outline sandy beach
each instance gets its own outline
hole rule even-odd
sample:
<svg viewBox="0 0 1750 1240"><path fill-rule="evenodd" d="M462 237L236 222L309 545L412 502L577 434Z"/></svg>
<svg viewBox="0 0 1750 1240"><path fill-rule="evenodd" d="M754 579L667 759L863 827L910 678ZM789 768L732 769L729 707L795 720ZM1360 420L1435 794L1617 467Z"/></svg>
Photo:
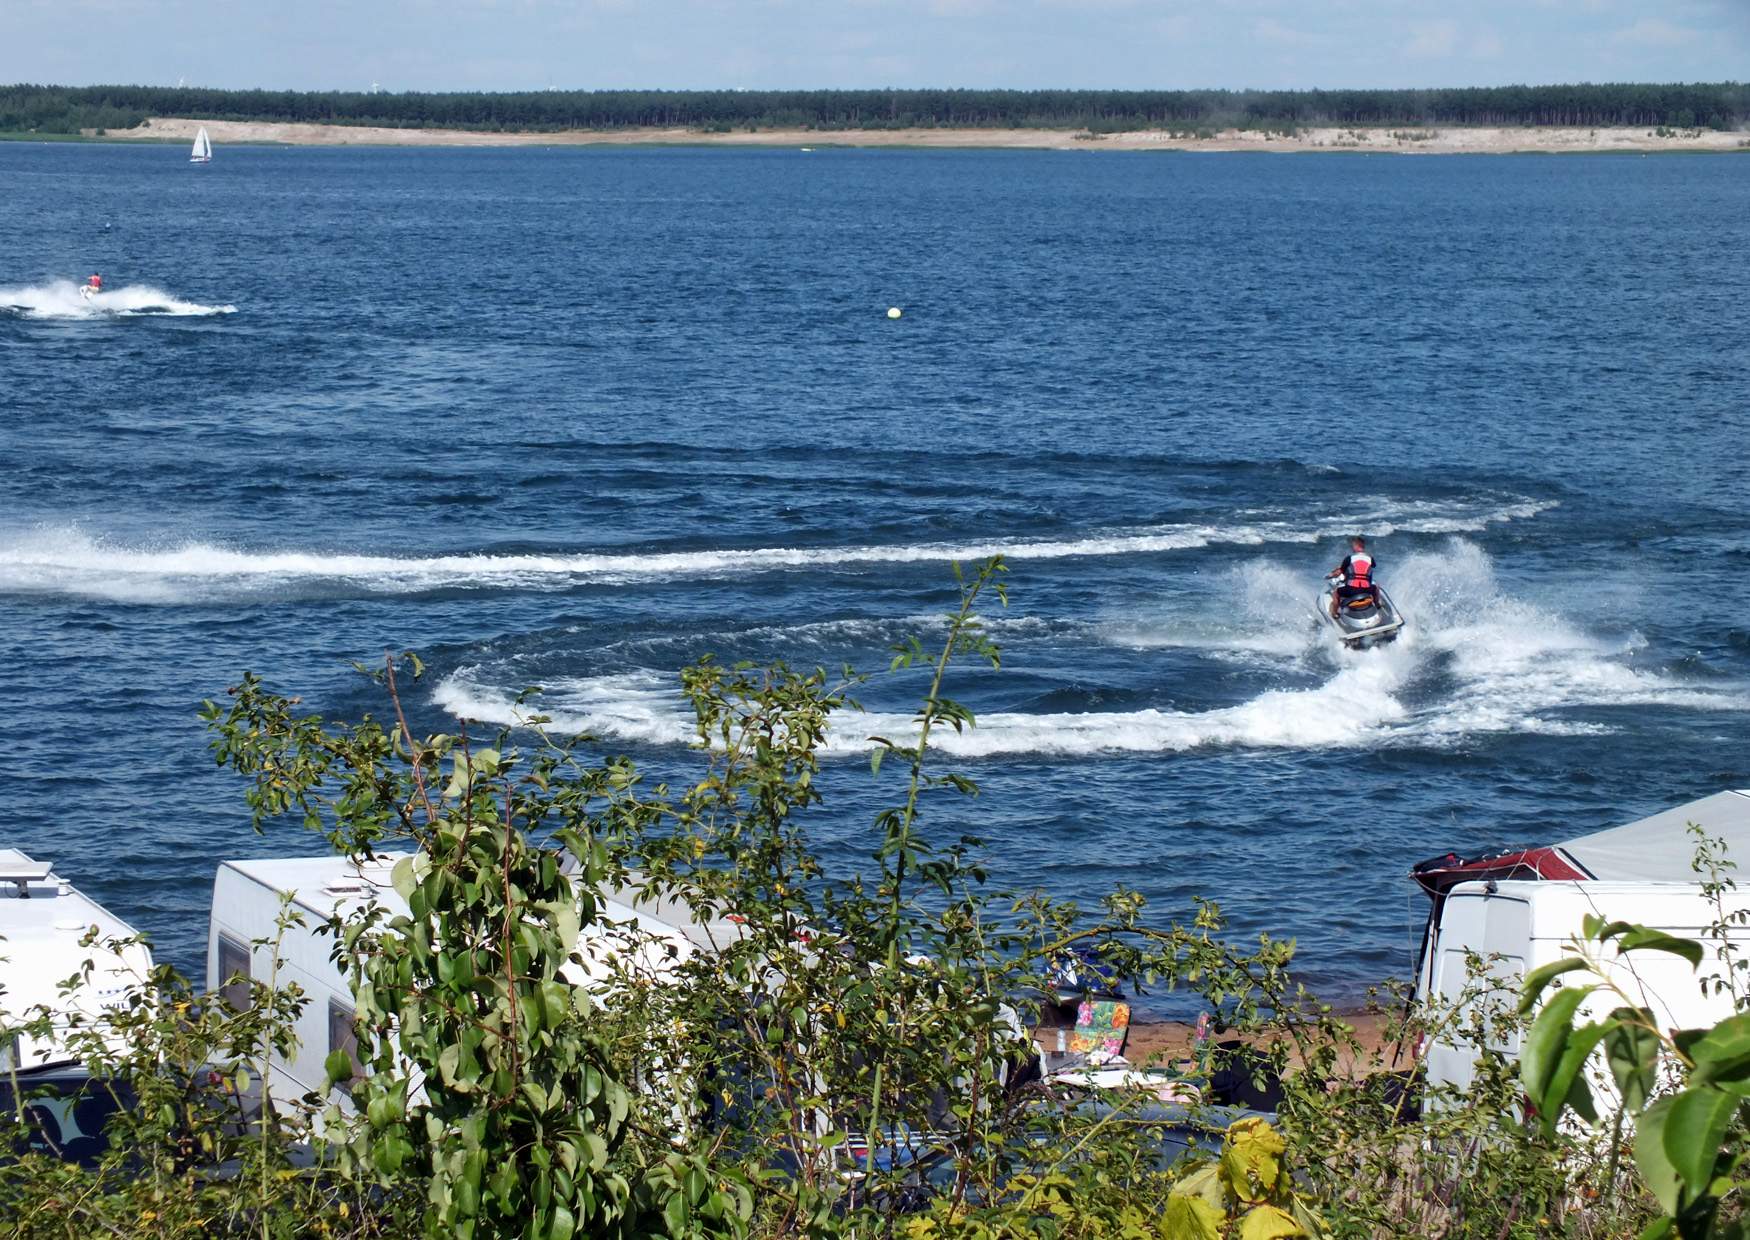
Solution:
<svg viewBox="0 0 1750 1240"><path fill-rule="evenodd" d="M1193 1053L1194 1027L1186 1022L1138 1020L1130 1025L1124 1053L1131 1062L1138 1064L1170 1064L1188 1059ZM1392 1064L1395 1049L1389 1040L1391 1022L1384 1013L1373 1012L1342 1013L1336 1018L1352 1030L1363 1058L1352 1062L1345 1058L1350 1070L1364 1076ZM1056 1029L1055 1025L1041 1025L1035 1032L1036 1040L1048 1045Z"/></svg>
<svg viewBox="0 0 1750 1240"><path fill-rule="evenodd" d="M755 132L709 133L688 128L512 133L154 117L138 129L109 131L110 140L190 140L204 124L215 144L273 143L299 145L467 146L680 145L787 147L903 147L1216 152L1243 151L1297 152L1354 151L1418 155L1613 152L1718 152L1750 149L1750 134L1692 129L1666 137L1646 128L1437 128L1389 129L1307 128L1291 136L1233 129L1202 138L1152 130L1095 135L1056 130L1020 129L762 130Z"/></svg>

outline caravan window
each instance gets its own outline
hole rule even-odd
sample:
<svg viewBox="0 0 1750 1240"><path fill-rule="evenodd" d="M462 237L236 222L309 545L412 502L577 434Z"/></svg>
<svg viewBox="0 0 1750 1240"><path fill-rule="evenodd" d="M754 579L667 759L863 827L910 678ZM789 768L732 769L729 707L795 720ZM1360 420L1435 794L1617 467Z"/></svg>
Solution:
<svg viewBox="0 0 1750 1240"><path fill-rule="evenodd" d="M251 1007L251 992L247 981L250 977L251 954L248 947L228 935L221 933L218 939L217 951L218 957L217 980L223 1000L235 1010L244 1011Z"/></svg>
<svg viewBox="0 0 1750 1240"><path fill-rule="evenodd" d="M356 1079L364 1073L358 1057L354 1009L331 999L328 1005L328 1054L344 1050L352 1064L352 1079ZM344 1090L350 1090L351 1080L338 1082L338 1087Z"/></svg>

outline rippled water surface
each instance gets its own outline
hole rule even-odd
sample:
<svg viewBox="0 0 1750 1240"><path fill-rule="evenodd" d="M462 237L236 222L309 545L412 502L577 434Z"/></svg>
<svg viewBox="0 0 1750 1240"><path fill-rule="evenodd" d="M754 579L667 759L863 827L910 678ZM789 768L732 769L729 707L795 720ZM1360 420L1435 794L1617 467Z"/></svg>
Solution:
<svg viewBox="0 0 1750 1240"><path fill-rule="evenodd" d="M1406 965L1418 913L1403 872L1428 853L1563 839L1750 779L1750 537L1745 440L1750 427L1750 158L1406 158L878 151L225 149L203 169L172 148L0 145L0 695L5 733L0 841L45 858L197 968L215 860L311 850L295 827L254 837L235 781L214 770L193 711L247 668L337 714L374 705L347 664L411 646L433 665L418 711L509 722L519 688L545 685L544 710L665 774L684 769L688 727L675 672L701 655L878 668L906 633L931 634L951 596L948 560L1007 552L1013 605L995 619L1004 670L966 670L951 687L982 719L945 746L985 790L928 820L939 836L985 835L998 880L1090 899L1121 879L1176 917L1196 892L1220 899L1242 930L1298 935L1307 977L1338 999ZM894 789L870 783L861 737L901 727L917 680L880 680L835 735L815 838L838 867L857 866L870 848L869 815ZM1367 532L1411 629L1391 650L1337 651L1310 624L1312 592L1350 530ZM114 291L93 308L74 286L94 269Z"/></svg>

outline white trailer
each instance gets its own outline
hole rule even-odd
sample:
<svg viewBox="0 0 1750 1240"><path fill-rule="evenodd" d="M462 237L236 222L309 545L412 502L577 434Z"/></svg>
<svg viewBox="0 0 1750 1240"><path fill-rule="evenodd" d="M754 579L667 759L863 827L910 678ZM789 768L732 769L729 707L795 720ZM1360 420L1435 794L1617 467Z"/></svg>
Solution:
<svg viewBox="0 0 1750 1240"><path fill-rule="evenodd" d="M0 1070L31 1070L76 1060L63 1039L74 1017L93 1018L116 1003L130 987L144 983L152 967L151 953L143 943L133 942L117 951L105 945L112 941L137 939L137 931L55 873L51 863L38 862L16 849L0 849ZM53 1027L47 1036L29 1036L16 1029L41 1006L53 1014ZM88 961L91 967L83 984L63 994L60 984L83 971ZM81 943L95 927L95 938L89 947Z"/></svg>
<svg viewBox="0 0 1750 1240"><path fill-rule="evenodd" d="M1728 941L1741 953L1750 953L1750 925L1732 924L1736 913L1750 920L1750 791L1726 791L1617 827L1544 848L1506 850L1468 861L1452 853L1419 864L1411 874L1432 899L1416 984L1417 999L1439 1006L1460 1005L1470 983L1469 964L1477 956L1487 961L1487 972L1515 997L1526 972L1565 956L1564 946L1581 934L1586 915L1634 923L1703 942L1706 958L1698 971L1677 955L1640 951L1621 961L1607 948L1608 975L1639 1007L1644 1003L1666 1029L1705 1027L1734 1012L1734 998L1703 983L1727 970L1707 929L1726 916ZM1722 892L1719 907L1703 890L1704 875L1696 873L1692 824L1726 843L1726 856L1743 866L1745 888ZM1437 1039L1424 1052L1428 1084L1467 1087L1473 1079L1478 1053L1476 1046ZM1621 997L1597 991L1581 1008L1578 1019L1594 1019L1623 1004ZM1505 1031L1491 1045L1511 1058L1519 1052L1517 1035Z"/></svg>
<svg viewBox="0 0 1750 1240"><path fill-rule="evenodd" d="M404 853L386 854L362 866L342 856L223 861L215 879L209 937L207 988L241 1005L248 989L232 981L239 976L280 988L295 982L308 999L296 1027L297 1050L290 1058L273 1053L263 1066L272 1093L281 1096L321 1093L326 1082L325 1061L334 1050L354 1051L354 994L343 969L333 960L334 939L325 929L330 917L355 918L374 901L391 916L407 914L407 905L392 887L391 872ZM597 924L585 928L579 947L586 969L566 971L567 980L599 990L617 966L657 978L698 950L713 950L741 936L741 927L731 918L693 919L688 906L626 889L604 893ZM302 923L280 928L282 909L297 914ZM343 1109L350 1104L335 1091Z"/></svg>

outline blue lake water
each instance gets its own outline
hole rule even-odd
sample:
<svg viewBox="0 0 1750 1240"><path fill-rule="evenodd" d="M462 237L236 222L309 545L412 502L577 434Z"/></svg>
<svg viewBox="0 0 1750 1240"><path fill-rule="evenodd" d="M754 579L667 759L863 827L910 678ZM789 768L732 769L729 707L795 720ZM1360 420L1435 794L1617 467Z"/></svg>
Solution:
<svg viewBox="0 0 1750 1240"><path fill-rule="evenodd" d="M216 860L312 851L294 826L255 837L235 780L213 769L194 710L250 668L322 711L355 715L377 704L348 663L412 647L432 664L416 709L434 730L448 710L503 723L518 688L545 685L544 710L667 775L687 762L676 670L701 655L878 668L907 632L932 633L952 594L948 560L1007 550L1013 604L993 622L1006 665L954 678L982 726L945 746L985 790L976 802L937 803L928 830L987 837L997 881L1090 900L1122 880L1170 920L1198 893L1220 900L1240 932L1297 936L1306 978L1337 1000L1408 966L1421 911L1403 872L1426 854L1559 840L1750 780L1750 465L1750 158L1417 158L886 151L224 149L203 169L172 147L0 145L0 841L44 858L197 969ZM814 836L836 867L860 865L898 773L872 783L858 738L897 728L921 681L877 680L835 739ZM1334 649L1310 624L1314 590L1351 530L1374 536L1382 576L1412 623L1395 648L1358 655ZM72 286L96 269L113 291L94 313Z"/></svg>

